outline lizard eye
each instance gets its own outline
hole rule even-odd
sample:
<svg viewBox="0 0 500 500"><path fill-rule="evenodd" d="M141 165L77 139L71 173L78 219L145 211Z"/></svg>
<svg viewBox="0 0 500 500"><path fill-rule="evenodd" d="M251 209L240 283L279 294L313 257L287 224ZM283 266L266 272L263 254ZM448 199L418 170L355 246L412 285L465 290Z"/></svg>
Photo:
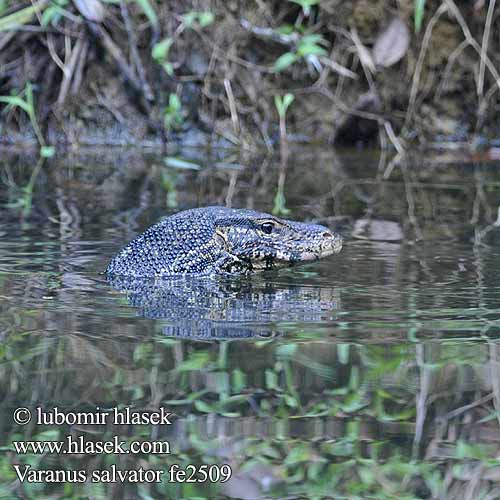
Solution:
<svg viewBox="0 0 500 500"><path fill-rule="evenodd" d="M265 222L261 224L261 230L266 234L271 234L275 226L274 225L272 222Z"/></svg>

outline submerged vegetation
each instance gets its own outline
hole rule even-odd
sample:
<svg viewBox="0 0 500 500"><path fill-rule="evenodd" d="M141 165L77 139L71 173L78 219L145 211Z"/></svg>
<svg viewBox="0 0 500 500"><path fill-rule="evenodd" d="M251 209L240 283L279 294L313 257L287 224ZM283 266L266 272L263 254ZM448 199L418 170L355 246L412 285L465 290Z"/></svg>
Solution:
<svg viewBox="0 0 500 500"><path fill-rule="evenodd" d="M159 2L155 0L74 0L43 0L30 4L22 1L6 0L0 3L0 93L1 97L0 142L26 142L30 136L43 148L46 144L161 144L165 139L197 144L209 141L249 148L277 146L280 120L273 103L274 96L290 93L296 101L288 115L291 140L349 143L372 142L401 148L430 140L473 140L498 137L500 42L498 37L500 18L496 2L445 0L366 1L306 0L231 3L223 2ZM31 102L26 101L29 88L33 93Z"/></svg>
<svg viewBox="0 0 500 500"><path fill-rule="evenodd" d="M227 342L197 343L166 338L160 334L155 339L102 336L97 340L74 334L27 336L11 331L0 355L1 380L10 380L3 398L11 409L39 394L38 404L90 411L93 407L110 408L125 401L135 411L156 408L158 404L176 413L174 429L154 429L140 425L118 430L110 426L47 427L39 426L19 430L5 423L3 429L4 444L0 458L0 494L8 498L49 498L60 489L57 484L19 483L11 464L29 464L35 469L95 470L140 468L164 470L171 464L230 463L234 473L230 482L223 484L174 484L165 480L154 484L66 482L62 498L109 498L115 495L152 499L164 494L169 498L228 498L366 498L463 498L464 489L470 490L470 498L496 498L500 462L498 458L498 412L493 402L498 398L490 377L496 377L498 348L478 341L416 341L405 344L371 345L362 339L356 343L329 338L305 331L291 338L245 345ZM159 439L169 439L172 451L169 456L146 455L134 456L106 455L61 457L56 455L17 455L8 443L14 440L60 441L70 434L92 440L106 440L118 433L124 441ZM365 335L370 336L370 325L365 323Z"/></svg>

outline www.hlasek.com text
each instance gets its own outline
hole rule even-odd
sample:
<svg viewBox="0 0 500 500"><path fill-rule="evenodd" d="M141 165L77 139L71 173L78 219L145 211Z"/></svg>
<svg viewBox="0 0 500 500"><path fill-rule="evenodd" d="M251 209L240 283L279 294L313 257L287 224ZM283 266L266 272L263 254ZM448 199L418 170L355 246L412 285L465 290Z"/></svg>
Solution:
<svg viewBox="0 0 500 500"><path fill-rule="evenodd" d="M86 439L85 436L74 436L70 435L61 441L13 441L12 444L17 454L37 454L41 455L50 454L66 454L70 455L91 454L153 454L157 455L170 454L170 443L167 441L149 441L145 440L135 441L128 441L120 440L119 436L112 436L110 440L103 441Z"/></svg>

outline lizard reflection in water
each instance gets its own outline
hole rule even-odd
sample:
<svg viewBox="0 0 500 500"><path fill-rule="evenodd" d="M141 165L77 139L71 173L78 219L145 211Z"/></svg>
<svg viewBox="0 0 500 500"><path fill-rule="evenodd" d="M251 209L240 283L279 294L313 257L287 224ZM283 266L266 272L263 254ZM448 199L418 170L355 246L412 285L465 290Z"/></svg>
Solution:
<svg viewBox="0 0 500 500"><path fill-rule="evenodd" d="M276 336L286 331L286 323L317 323L335 320L336 312L339 308L339 299L335 290L330 287L298 286L290 283L278 283L267 280L263 276L252 279L237 277L217 277L195 278L190 276L175 278L152 279L123 277L107 277L111 285L115 288L126 293L128 302L138 310L138 315L151 319L160 320L164 335L180 338L203 340L268 338Z"/></svg>
<svg viewBox="0 0 500 500"><path fill-rule="evenodd" d="M162 220L134 239L112 259L106 271L108 275L139 277L155 277L185 275L204 276L218 274L248 273L255 270L272 269L315 260L337 253L342 249L342 237L321 225L284 220L268 214L250 210L219 207L206 207L183 211Z"/></svg>

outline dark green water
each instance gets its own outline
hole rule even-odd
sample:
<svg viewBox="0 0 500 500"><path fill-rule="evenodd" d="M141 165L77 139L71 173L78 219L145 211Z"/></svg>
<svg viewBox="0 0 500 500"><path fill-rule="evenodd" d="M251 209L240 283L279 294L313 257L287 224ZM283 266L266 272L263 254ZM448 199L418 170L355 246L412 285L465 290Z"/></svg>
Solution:
<svg viewBox="0 0 500 500"><path fill-rule="evenodd" d="M500 228L495 225L500 197L500 173L497 166L414 157L384 178L378 155L297 150L285 172L274 159L190 151L181 154L198 166L167 167L164 158L117 150L65 158L36 167L27 157L4 153L0 165L0 498L500 498L500 246ZM160 217L180 209L215 204L272 211L281 174L284 190L276 205L289 209L290 219L314 219L341 231L346 241L341 255L281 272L242 278L176 280L120 291L101 274L113 253ZM163 408L175 414L170 425L61 425L15 424L12 413L19 407L67 412L111 411L116 407L142 411ZM121 440L169 441L171 454L55 453L16 453L12 441L63 441L69 436L104 442L119 434ZM233 475L227 483L191 482L91 482L92 471L153 469L167 471L171 465L229 464ZM20 482L13 463L39 471L85 471L87 482Z"/></svg>

